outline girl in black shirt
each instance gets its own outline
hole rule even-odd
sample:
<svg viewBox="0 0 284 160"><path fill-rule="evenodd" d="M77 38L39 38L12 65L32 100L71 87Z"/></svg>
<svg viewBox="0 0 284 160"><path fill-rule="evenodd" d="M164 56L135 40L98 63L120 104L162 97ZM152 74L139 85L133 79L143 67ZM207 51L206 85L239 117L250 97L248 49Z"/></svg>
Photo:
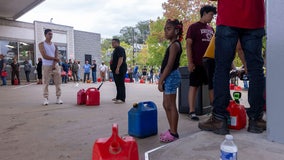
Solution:
<svg viewBox="0 0 284 160"><path fill-rule="evenodd" d="M180 74L178 70L179 65L180 57L182 53L182 49L180 41L182 40L183 26L182 22L178 21L177 19L173 20L168 19L165 26L164 30L165 34L165 38L169 40L170 44L166 51L162 64L161 69L160 78L158 84L158 90L163 93L163 106L165 110L169 124L170 129L165 132L160 134L160 141L165 142L171 142L179 138L177 130L178 122L178 115L176 101L176 96L177 88L180 84L181 78Z"/></svg>

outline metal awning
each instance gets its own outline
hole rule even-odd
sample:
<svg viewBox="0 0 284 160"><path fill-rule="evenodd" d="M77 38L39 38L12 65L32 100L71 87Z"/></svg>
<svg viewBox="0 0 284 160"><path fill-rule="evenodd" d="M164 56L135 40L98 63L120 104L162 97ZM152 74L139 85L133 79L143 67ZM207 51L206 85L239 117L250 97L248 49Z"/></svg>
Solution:
<svg viewBox="0 0 284 160"><path fill-rule="evenodd" d="M10 20L15 20L24 14L32 9L36 6L44 1L45 0L0 0L0 18Z"/></svg>

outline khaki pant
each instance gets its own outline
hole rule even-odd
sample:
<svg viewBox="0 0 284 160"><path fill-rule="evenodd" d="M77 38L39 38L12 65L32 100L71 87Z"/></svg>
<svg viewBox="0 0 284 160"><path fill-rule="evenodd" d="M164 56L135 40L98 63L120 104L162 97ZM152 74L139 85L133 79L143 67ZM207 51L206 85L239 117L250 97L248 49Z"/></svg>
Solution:
<svg viewBox="0 0 284 160"><path fill-rule="evenodd" d="M100 75L102 79L102 81L105 81L105 72L100 71Z"/></svg>
<svg viewBox="0 0 284 160"><path fill-rule="evenodd" d="M56 69L54 70L52 70L52 66L42 66L43 76L43 96L44 98L48 98L49 92L48 94L48 89L49 83L51 79L52 78L53 78L54 84L56 88L56 96L59 97L61 96L61 75L60 70L58 65L56 65Z"/></svg>

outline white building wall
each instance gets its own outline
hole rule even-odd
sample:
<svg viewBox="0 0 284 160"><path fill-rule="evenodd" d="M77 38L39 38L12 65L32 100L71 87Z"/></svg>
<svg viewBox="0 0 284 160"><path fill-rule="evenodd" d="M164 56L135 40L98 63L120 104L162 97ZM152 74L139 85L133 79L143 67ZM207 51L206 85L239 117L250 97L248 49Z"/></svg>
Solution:
<svg viewBox="0 0 284 160"><path fill-rule="evenodd" d="M55 43L66 44L67 50L66 48L67 54L67 59L72 59L75 57L74 52L74 32L73 27L55 24L52 23L35 21L34 23L35 37L35 44L39 44L41 42L45 40L44 31L46 29L51 29L53 32L54 33L52 41ZM36 57L40 57L41 56L39 50L38 45L35 46L36 50Z"/></svg>
<svg viewBox="0 0 284 160"><path fill-rule="evenodd" d="M283 115L284 111L283 102L283 95L284 87L283 83L284 77L283 71L284 47L283 43L284 41L284 32L282 32L283 28L282 24L284 20L283 12L284 0L274 0L272 1L266 1L267 5L267 55L267 84L266 88L267 108L267 135L269 140L278 142L284 144L284 138Z"/></svg>
<svg viewBox="0 0 284 160"><path fill-rule="evenodd" d="M12 21L0 19L0 39L11 40L19 40L17 41L25 40L29 42L33 42L34 40L34 25L30 23L21 22L17 21Z"/></svg>
<svg viewBox="0 0 284 160"><path fill-rule="evenodd" d="M88 54L92 55L92 59L96 59L98 64L102 63L101 62L101 38L100 34L96 33L82 31L78 31L74 30L71 26L62 25L46 22L34 21L34 23L28 23L24 22L16 21L5 20L0 18L0 39L7 41L15 41L20 42L22 41L32 43L34 44L34 52L35 54L34 59L36 64L38 57L42 57L39 51L38 44L45 40L44 30L48 28L53 31L53 37L52 41L60 45L61 46L65 46L67 54L67 59L79 59L84 65L84 55ZM76 53L75 50L75 44L76 46ZM33 79L33 76L30 77Z"/></svg>

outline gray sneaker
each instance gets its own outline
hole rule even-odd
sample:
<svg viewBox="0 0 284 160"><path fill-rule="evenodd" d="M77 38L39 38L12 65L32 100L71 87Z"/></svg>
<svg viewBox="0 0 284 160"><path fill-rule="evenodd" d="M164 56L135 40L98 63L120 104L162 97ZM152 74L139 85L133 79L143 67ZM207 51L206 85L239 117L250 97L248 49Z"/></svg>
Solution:
<svg viewBox="0 0 284 160"><path fill-rule="evenodd" d="M117 100L113 103L117 104L121 104L126 102L123 101L118 99L119 100Z"/></svg>

